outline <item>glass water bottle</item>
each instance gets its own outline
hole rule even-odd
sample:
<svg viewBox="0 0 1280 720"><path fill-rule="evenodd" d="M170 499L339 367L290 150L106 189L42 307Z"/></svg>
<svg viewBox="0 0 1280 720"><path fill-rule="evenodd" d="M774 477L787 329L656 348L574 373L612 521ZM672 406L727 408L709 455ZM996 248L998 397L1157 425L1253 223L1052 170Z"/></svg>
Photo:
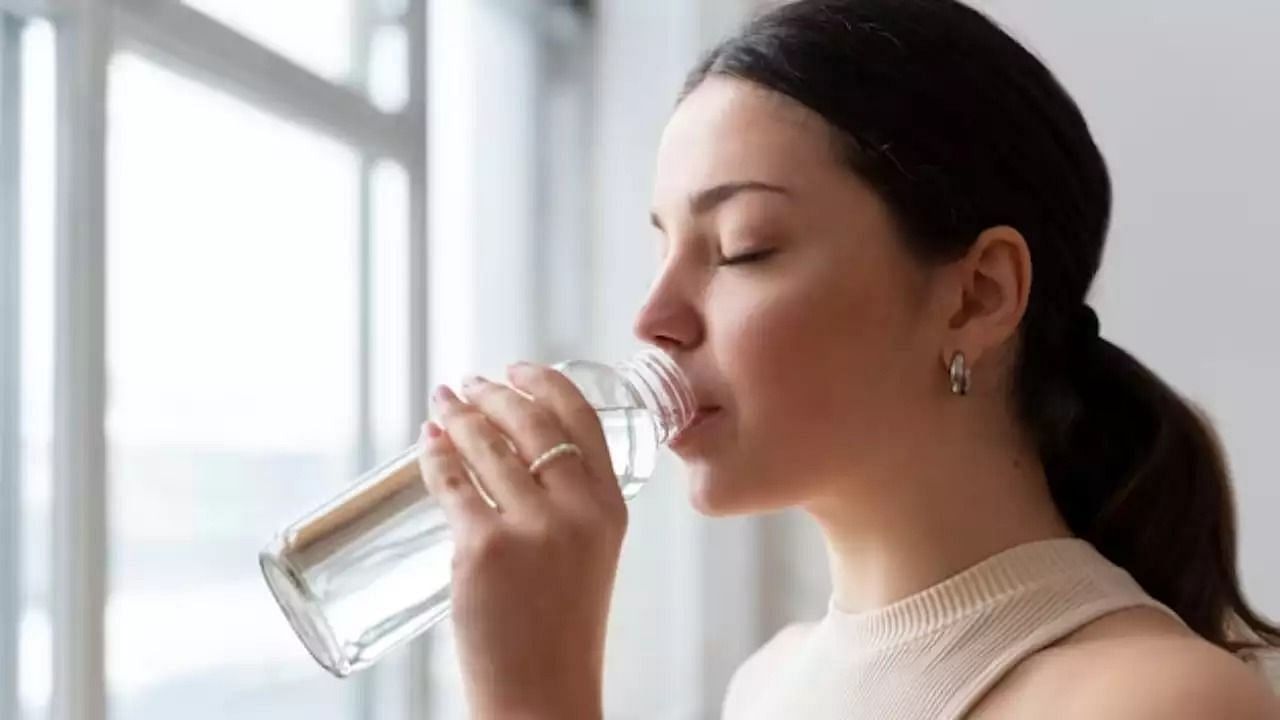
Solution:
<svg viewBox="0 0 1280 720"><path fill-rule="evenodd" d="M313 658L338 678L371 665L390 650L427 630L449 613L453 546L445 517L421 478L418 461L421 445L415 444L393 459L359 478L349 489L280 532L258 556L265 579L288 620ZM616 475L626 500L633 498L653 472L657 449L691 421L697 407L686 379L668 355L648 349L629 361L615 366L576 360L554 366L577 386L599 414Z"/></svg>

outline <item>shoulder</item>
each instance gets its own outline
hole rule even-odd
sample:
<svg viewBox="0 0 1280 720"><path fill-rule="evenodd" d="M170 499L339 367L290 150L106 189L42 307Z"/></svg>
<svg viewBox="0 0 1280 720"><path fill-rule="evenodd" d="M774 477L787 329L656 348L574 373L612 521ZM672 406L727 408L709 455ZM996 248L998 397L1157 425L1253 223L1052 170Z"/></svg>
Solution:
<svg viewBox="0 0 1280 720"><path fill-rule="evenodd" d="M724 702L722 714L724 718L741 717L753 700L752 690L761 686L762 682L771 677L786 660L793 656L799 646L817 624L816 622L788 624L744 661L734 673L729 683Z"/></svg>
<svg viewBox="0 0 1280 720"><path fill-rule="evenodd" d="M1239 659L1199 638L1161 638L1117 640L1090 653L1094 663L1092 670L1082 677L1080 708L1074 716L1082 718L1199 718L1280 719L1280 704L1261 676Z"/></svg>
<svg viewBox="0 0 1280 720"><path fill-rule="evenodd" d="M1034 655L1020 666L980 705L980 717L1016 717L1052 706L1055 717L1097 720L1158 718L1165 720L1200 718L1280 720L1280 703L1258 670L1153 611L1137 610L1114 614L1087 627L1062 643Z"/></svg>

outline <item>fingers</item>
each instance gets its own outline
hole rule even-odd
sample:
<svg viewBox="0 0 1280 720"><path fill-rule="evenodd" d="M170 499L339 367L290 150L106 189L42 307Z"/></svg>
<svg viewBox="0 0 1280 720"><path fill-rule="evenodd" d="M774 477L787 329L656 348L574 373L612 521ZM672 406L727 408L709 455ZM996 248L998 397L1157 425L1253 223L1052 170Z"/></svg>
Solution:
<svg viewBox="0 0 1280 720"><path fill-rule="evenodd" d="M492 521L496 513L474 485L462 460L451 442L438 425L431 422L425 424L422 442L422 450L418 458L421 474L430 494L440 506L451 527L457 528L474 526Z"/></svg>
<svg viewBox="0 0 1280 720"><path fill-rule="evenodd" d="M541 501L541 490L502 432L490 422L479 409L462 401L447 386L440 386L433 397L440 416L440 423L463 460L475 473L487 494L495 501L502 512L521 511L536 507Z"/></svg>
<svg viewBox="0 0 1280 720"><path fill-rule="evenodd" d="M579 389L565 376L551 368L523 363L508 367L508 377L515 388L529 394L537 403L544 407L555 417L568 436L584 453L584 461L594 477L616 486L616 480L606 441L597 412L586 400Z"/></svg>
<svg viewBox="0 0 1280 720"><path fill-rule="evenodd" d="M519 454L528 463L554 447L572 441L556 416L548 409L526 396L509 387L474 376L463 383L463 390L467 400L488 417L489 421L513 442ZM548 463L538 474L537 479L550 488L559 483L581 483L587 473L583 460L570 454Z"/></svg>

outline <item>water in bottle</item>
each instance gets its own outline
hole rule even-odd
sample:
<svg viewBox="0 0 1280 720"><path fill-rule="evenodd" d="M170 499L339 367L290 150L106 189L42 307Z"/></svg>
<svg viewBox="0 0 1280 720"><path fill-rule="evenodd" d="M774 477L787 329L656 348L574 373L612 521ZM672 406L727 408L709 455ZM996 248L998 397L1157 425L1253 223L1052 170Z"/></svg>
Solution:
<svg viewBox="0 0 1280 720"><path fill-rule="evenodd" d="M259 555L264 577L293 628L314 658L335 676L344 677L375 662L388 651L423 632L448 615L453 547L443 512L426 490L417 462L420 447L416 445L358 479L351 488L279 533ZM652 349L619 366L574 360L556 367L579 387L598 413L616 475L625 499L631 500L653 473L658 448L692 420L696 407L692 392L676 364L666 355Z"/></svg>

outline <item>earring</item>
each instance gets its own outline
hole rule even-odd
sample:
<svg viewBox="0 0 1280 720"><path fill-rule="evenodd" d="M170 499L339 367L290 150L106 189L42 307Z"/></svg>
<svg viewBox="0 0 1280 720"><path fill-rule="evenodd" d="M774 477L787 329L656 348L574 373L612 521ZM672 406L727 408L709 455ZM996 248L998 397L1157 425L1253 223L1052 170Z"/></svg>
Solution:
<svg viewBox="0 0 1280 720"><path fill-rule="evenodd" d="M971 377L970 371L966 364L964 354L957 350L953 355L949 367L949 375L951 390L952 393L959 396L967 395L969 390Z"/></svg>

